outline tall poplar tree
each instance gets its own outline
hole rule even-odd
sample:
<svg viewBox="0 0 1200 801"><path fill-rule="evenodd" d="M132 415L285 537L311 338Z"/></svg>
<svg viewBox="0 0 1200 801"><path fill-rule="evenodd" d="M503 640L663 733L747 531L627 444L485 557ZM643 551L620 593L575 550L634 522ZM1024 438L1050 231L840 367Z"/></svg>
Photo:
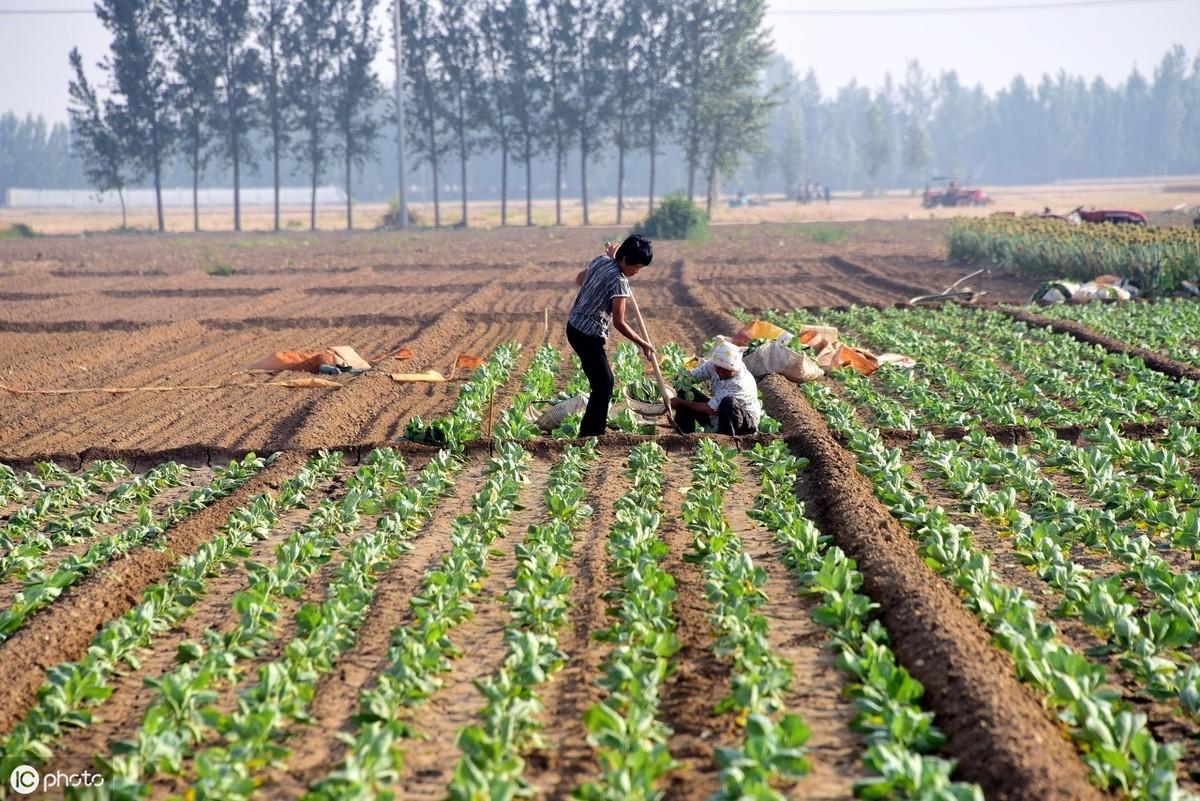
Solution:
<svg viewBox="0 0 1200 801"><path fill-rule="evenodd" d="M361 166L374 151L374 141L379 136L380 120L376 112L383 95L383 87L370 66L379 51L380 36L373 26L371 19L377 0L335 0L332 40L334 67L330 85L334 127L341 138L336 150L344 161L347 229L353 229L352 194L352 172L356 164Z"/></svg>
<svg viewBox="0 0 1200 801"><path fill-rule="evenodd" d="M478 138L475 132L475 120L472 111L472 99L480 90L480 47L476 12L477 4L471 0L442 0L436 24L435 45L444 76L446 101L441 106L447 127L452 133L459 158L460 174L462 227L468 226L468 161L477 149Z"/></svg>
<svg viewBox="0 0 1200 801"><path fill-rule="evenodd" d="M168 59L173 75L170 86L173 105L179 121L180 144L191 172L192 184L193 230L199 232L198 186L208 159L216 86L217 59L213 32L208 9L209 3L204 0L166 0L164 21L167 26Z"/></svg>
<svg viewBox="0 0 1200 801"><path fill-rule="evenodd" d="M332 60L331 23L334 0L297 0L287 30L287 42L284 49L290 56L284 84L288 104L293 108L300 135L300 154L303 159L298 165L306 163L310 180L310 229L316 230L316 194L329 154L327 140L330 124L328 104Z"/></svg>
<svg viewBox="0 0 1200 801"><path fill-rule="evenodd" d="M70 50L69 59L73 74L69 87L70 101L68 111L73 132L72 149L81 160L86 177L99 192L117 191L122 213L122 229L127 228L127 214L124 191L129 176L126 171L127 159L119 136L112 126L110 117L100 102L83 69L82 58L78 49ZM6 143L1 130L0 143ZM0 153L8 149L0 147Z"/></svg>
<svg viewBox="0 0 1200 801"><path fill-rule="evenodd" d="M508 170L511 140L513 135L513 122L508 103L509 83L508 60L504 45L504 29L507 10L503 5L485 2L479 14L480 52L480 66L481 70L479 90L473 97L475 115L487 133L486 144L499 150L501 173L501 226L507 226L508 186Z"/></svg>
<svg viewBox="0 0 1200 801"><path fill-rule="evenodd" d="M169 50L162 3L139 0L97 0L95 8L98 19L112 35L111 54L100 63L113 97L106 114L127 158L134 162L138 171L152 175L156 202L157 230L165 231L162 198L163 169L177 143L177 121L171 104L170 73L165 57Z"/></svg>
<svg viewBox="0 0 1200 801"><path fill-rule="evenodd" d="M285 74L287 59L283 49L287 34L289 4L284 0L262 0L256 19L257 37L262 50L261 102L262 110L262 122L268 134L272 168L273 204L273 230L280 231L280 216L281 154L290 142L291 130L290 108L285 90Z"/></svg>
<svg viewBox="0 0 1200 801"><path fill-rule="evenodd" d="M252 40L253 24L249 0L208 0L217 58L216 126L222 137L220 153L232 170L233 190L234 230L241 231L241 209L240 198L241 170L243 163L252 164L253 154L250 134L257 121L256 89L262 77L260 54Z"/></svg>
<svg viewBox="0 0 1200 801"><path fill-rule="evenodd" d="M447 150L440 104L445 100L443 79L436 48L437 34L434 8L430 0L406 0L401 4L402 28L405 53L405 78L408 85L408 96L414 100L407 118L414 131L408 140L429 165L431 172L435 227L440 227L440 163Z"/></svg>

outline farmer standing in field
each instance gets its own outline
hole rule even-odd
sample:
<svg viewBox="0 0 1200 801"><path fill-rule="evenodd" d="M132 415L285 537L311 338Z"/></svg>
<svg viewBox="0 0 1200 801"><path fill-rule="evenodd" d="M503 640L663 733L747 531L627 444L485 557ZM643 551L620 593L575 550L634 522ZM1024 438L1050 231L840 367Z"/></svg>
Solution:
<svg viewBox="0 0 1200 801"><path fill-rule="evenodd" d="M653 260L652 244L646 237L636 234L629 237L619 246L614 242L605 243L605 255L595 258L576 276L576 283L580 288L569 315L566 330L568 341L579 357L590 386L588 403L580 424L579 437L601 436L605 432L615 379L605 350L611 326L636 344L648 360L655 358L651 344L632 330L625 320L626 300L630 295L629 279L635 276Z"/></svg>

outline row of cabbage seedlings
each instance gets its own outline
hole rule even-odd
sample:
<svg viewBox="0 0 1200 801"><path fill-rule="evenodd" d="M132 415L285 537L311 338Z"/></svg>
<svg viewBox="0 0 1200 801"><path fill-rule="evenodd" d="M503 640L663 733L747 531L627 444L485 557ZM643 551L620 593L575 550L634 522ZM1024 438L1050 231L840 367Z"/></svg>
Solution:
<svg viewBox="0 0 1200 801"><path fill-rule="evenodd" d="M1064 305L1037 311L1046 316L1080 322L1102 334L1146 347L1162 351L1172 358L1200 367L1200 306L1193 298L1171 298L1149 303Z"/></svg>
<svg viewBox="0 0 1200 801"><path fill-rule="evenodd" d="M110 763L114 786L124 788L132 798L147 791L146 780L157 770L179 774L191 759L194 771L189 781L196 799L249 799L258 788L256 770L289 755L284 741L290 726L308 724L307 708L319 680L332 669L338 656L354 646L375 594L377 575L410 548L408 541L424 524L439 501L446 496L463 464L451 451L467 440L455 440L433 457L412 486L393 490L403 471L403 461L389 449L375 450L349 483L349 492L340 504L325 500L309 522L318 526L287 541L277 552L276 568L251 585L252 603L240 592L232 601L241 614L241 626L225 635L210 635L207 651L202 644L188 644L179 676L160 685L165 691L146 717L138 741L119 748ZM354 538L321 603L303 604L296 612L297 635L283 646L283 656L257 669L257 680L239 693L235 712L221 715L211 707L217 696L207 687L218 679L233 684L239 677L234 665L238 659L251 659L272 635L271 623L281 594L299 591L295 582L306 568L297 560L293 545L323 549L307 556L324 561L340 537L354 530L361 511L378 515L374 531ZM500 355L474 371L441 430L472 438L479 428L461 424L478 419L497 388L506 381L515 361L516 349L500 347ZM395 733L387 729L368 738L369 749L389 751ZM184 705L175 695L182 680L193 682L193 703ZM317 788L317 794L338 784L336 779ZM196 750L214 739L219 743ZM361 755L351 752L348 763Z"/></svg>
<svg viewBox="0 0 1200 801"><path fill-rule="evenodd" d="M454 519L450 533L451 551L442 558L439 568L426 573L419 591L410 599L411 619L392 631L387 665L375 685L361 692L354 730L346 736L347 750L341 762L306 795L306 799L359 799L389 792L398 779L402 760L400 741L418 734L409 722L411 709L427 700L442 684L441 675L449 671L452 659L460 655L448 634L473 614L469 598L478 590L495 539L504 535L517 504L521 486L527 482L529 456L518 443L499 443L496 454L487 463L483 485L472 497L470 511Z"/></svg>
<svg viewBox="0 0 1200 801"><path fill-rule="evenodd" d="M247 561L248 585L230 597L230 610L236 623L224 631L210 629L197 641L184 642L177 650L177 667L162 676L146 678L146 684L156 692L133 740L118 744L106 759L108 791L136 797L149 791L148 780L158 772L179 774L197 746L210 733L215 717L211 710L223 686L235 686L245 679L246 669L278 635L277 625L283 603L303 592L305 580L330 558L342 540L358 528L360 511L381 509L384 493L404 482L404 460L390 450L377 450L370 453L364 463L346 482L347 493L338 501L323 497L303 525L297 527L275 550L273 566ZM329 458L334 469L340 465L342 455L335 453Z"/></svg>
<svg viewBox="0 0 1200 801"><path fill-rule="evenodd" d="M1040 473L1035 464L985 436L973 435L960 444L942 442L926 435L916 445L948 487L963 497L971 511L982 514L1000 527L1000 534L1012 536L1014 552L1063 597L1054 615L1077 618L1103 635L1119 664L1139 682L1146 692L1158 700L1175 698L1188 715L1200 716L1200 669L1184 650L1200 643L1200 609L1197 605L1197 583L1195 573L1177 573L1155 552L1153 543L1134 526L1123 526L1108 510L1080 508L1056 490L1052 482ZM1104 551L1124 567L1124 574L1098 578L1069 556L1075 543ZM1002 484L1004 488L992 491L988 484ZM1028 504L1028 513L1018 507Z"/></svg>
<svg viewBox="0 0 1200 801"><path fill-rule="evenodd" d="M473 371L449 413L426 422L419 416L411 417L406 425L404 437L412 441L460 451L466 443L481 437L484 432L484 422L491 413L495 393L508 379L516 363L521 347L520 342L510 341L497 347L485 362Z"/></svg>
<svg viewBox="0 0 1200 801"><path fill-rule="evenodd" d="M568 446L549 474L543 498L547 521L529 526L523 542L517 545L512 587L507 594L509 621L504 630L505 655L497 673L476 683L487 704L479 712L480 723L463 728L455 740L462 753L447 791L450 801L500 800L527 796L534 790L525 779L524 753L546 745L538 734L540 715L543 709L537 689L565 664L565 655L558 646L558 632L567 617L572 581L563 568L573 555L575 531L593 511L584 501L586 491L582 482L587 466L599 456L593 439L583 446Z"/></svg>
<svg viewBox="0 0 1200 801"><path fill-rule="evenodd" d="M26 556L25 566L34 568L9 607L0 613L0 643L10 637L39 610L54 602L65 590L100 567L139 546L154 543L170 528L186 518L232 493L264 467L264 460L251 453L239 462L230 462L227 468L215 468L208 486L195 488L183 499L173 502L157 519L146 502L162 488L180 483L181 465L169 463L146 474L146 481L136 487L125 483L129 491L100 505L96 514L84 512L75 519L60 520L61 525L49 527L43 541L29 540L27 548L17 549ZM96 534L95 522L135 503L139 502L137 522L127 528L96 539L83 554L67 556L48 574L35 570L41 563L41 554L47 553L54 543L64 544L77 538Z"/></svg>
<svg viewBox="0 0 1200 801"><path fill-rule="evenodd" d="M193 605L211 579L228 570L249 544L266 536L282 511L298 507L312 489L332 474L338 461L324 453L309 460L296 475L284 481L276 495L261 493L234 511L213 539L199 547L195 553L180 560L164 579L143 591L141 602L121 616L104 624L80 661L63 663L49 669L35 705L0 743L0 763L5 773L21 762L40 763L53 758L52 746L67 728L87 727L92 721L92 709L108 698L112 691L111 679L122 669L140 670L139 652L189 614ZM272 461L252 455L214 474L213 484L222 484L230 473L238 475L241 484ZM8 775L0 776L7 783Z"/></svg>
<svg viewBox="0 0 1200 801"><path fill-rule="evenodd" d="M0 538L0 581L15 577L22 579L41 570L46 556L59 547L84 539L93 539L99 536L97 526L109 523L117 518L150 501L166 488L180 485L187 468L175 462L166 462L129 481L119 485L109 492L103 502L85 505L78 511L65 510L45 520L39 525L7 526Z"/></svg>
<svg viewBox="0 0 1200 801"><path fill-rule="evenodd" d="M1096 430L1087 434L1093 445L1085 449L1058 439L1051 430L1033 429L1028 450L1039 455L1051 469L1060 469L1084 485L1088 496L1104 508L1079 508L1072 499L1058 491L1037 462L1023 454L1023 448L1004 448L983 432L974 432L958 444L945 442L925 433L914 443L943 481L972 507L1013 536L1015 553L1064 596L1055 615L1076 617L1103 635L1121 668L1141 684L1141 690L1154 700L1175 699L1187 715L1200 715L1200 669L1185 649L1196 646L1200 614L1200 585L1194 572L1176 572L1155 550L1173 545L1195 552L1200 534L1200 515L1195 506L1200 493L1186 460L1200 451L1200 432L1172 424L1161 445L1148 440L1132 441L1121 436L1108 420L1102 420ZM1125 568L1122 574L1100 579L1069 557L1074 543L1105 552ZM895 400L877 392L864 378L849 374L841 376L854 400L876 410ZM919 392L899 392L904 413L927 419L938 414L937 400ZM882 386L903 386L914 382L909 374L886 369ZM1192 505L1181 513L1175 506L1176 497ZM1136 472L1132 476L1117 467L1123 463Z"/></svg>
<svg viewBox="0 0 1200 801"><path fill-rule="evenodd" d="M946 740L933 724L933 717L918 706L925 689L897 661L889 646L887 630L870 615L876 605L858 591L864 580L854 561L828 539L807 516L804 503L796 497L795 486L808 461L791 454L782 440L757 446L747 455L758 473L761 488L750 514L773 534L783 562L804 593L820 597L821 603L814 612L814 620L829 632L838 668L851 681L845 692L853 699L856 713L851 725L869 746L861 761L872 777L858 781L855 791L859 797L881 799L930 799L979 801L983 796L978 786L951 781L953 763L934 754Z"/></svg>
<svg viewBox="0 0 1200 801"><path fill-rule="evenodd" d="M632 448L626 461L631 488L615 502L607 546L608 570L616 585L605 596L612 623L608 628L594 633L593 637L612 646L604 659L599 685L606 696L585 711L584 724L599 766L599 776L575 789L574 796L584 801L615 801L619 799L653 799L661 796L656 783L675 766L666 743L672 731L659 717L663 684L680 647L673 610L676 595L674 577L660 565L667 552L667 545L659 536L667 454L657 443L647 442Z"/></svg>
<svg viewBox="0 0 1200 801"><path fill-rule="evenodd" d="M970 529L954 523L942 508L932 506L908 476L900 450L886 447L878 431L861 425L853 407L819 384L806 384L802 391L845 441L858 460L859 469L872 480L876 496L920 542L920 551L929 565L958 588L966 605L995 636L997 644L1013 656L1019 678L1037 689L1074 738L1093 782L1102 788L1121 792L1135 799L1180 799L1175 770L1183 749L1177 744L1162 745L1148 728L1145 715L1135 712L1105 685L1105 670L1059 641L1051 623L1040 619L1039 608L1020 591L1004 584L992 570L988 556L974 548Z"/></svg>
<svg viewBox="0 0 1200 801"><path fill-rule="evenodd" d="M866 335L874 347L902 352L917 358L926 376L945 391L948 407L965 414L976 404L987 422L1030 426L1053 425L1091 425L1114 418L1148 423L1158 418L1192 420L1200 415L1200 383L1185 379L1177 380L1146 366L1140 358L1113 353L1043 328L1028 326L999 312L953 308L904 312L892 310L858 309L826 315L825 320ZM812 318L802 311L783 318L794 323ZM1013 399L1008 407L1000 399Z"/></svg>
<svg viewBox="0 0 1200 801"><path fill-rule="evenodd" d="M5 559L28 538L34 536L50 518L88 499L99 491L103 484L129 475L129 471L123 463L110 460L100 460L92 463L80 476L72 475L51 462L38 462L35 466L38 476L28 473L18 476L7 465L0 465L0 505L25 498L27 491L35 495L31 502L13 511L0 531L0 557ZM59 482L55 487L48 486L50 482ZM6 561L4 574L10 569Z"/></svg>

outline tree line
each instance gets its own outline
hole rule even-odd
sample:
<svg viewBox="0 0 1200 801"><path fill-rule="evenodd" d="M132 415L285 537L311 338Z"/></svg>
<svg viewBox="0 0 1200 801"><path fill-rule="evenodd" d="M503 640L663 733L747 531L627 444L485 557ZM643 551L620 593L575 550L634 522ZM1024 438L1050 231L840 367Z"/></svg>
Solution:
<svg viewBox="0 0 1200 801"><path fill-rule="evenodd" d="M964 84L953 69L933 75L912 60L899 82L887 76L882 86L872 89L853 82L826 96L812 71L801 77L786 60L775 58L767 71L765 81L780 99L768 125L768 145L740 177L759 191L789 191L807 178L842 187L875 188L920 187L933 173L976 182L1023 184L1076 178L1200 174L1200 55L1190 59L1182 46L1170 47L1148 77L1135 69L1119 84L1060 71L1032 83L1018 75L1004 88L992 94Z"/></svg>
<svg viewBox="0 0 1200 801"><path fill-rule="evenodd" d="M771 50L762 21L766 0L442 0L407 0L399 5L409 147L431 169L435 226L441 224L440 171L454 164L462 187L468 187L471 158L483 153L498 153L503 173L502 217L508 222L508 162L525 168L525 224L532 224L533 168L539 158L554 158L557 219L561 223L562 176L570 151L578 154L584 222L588 222L588 165L600 151L615 148L619 164L618 195L623 193L626 154L644 149L653 167L663 144L672 138L684 149L690 197L695 195L698 176L707 182L710 205L718 179L759 147L771 100L760 92L759 76ZM103 98L88 77L81 52L71 50L70 115L74 150L92 187L122 195L126 186L148 179L155 191L159 230L163 228L161 193L164 172L175 157L187 164L193 190L193 225L199 229L198 190L212 162L232 174L235 229L241 230L239 194L244 169L262 157L271 161L278 229L282 154L303 165L312 192L310 226L316 228L316 186L337 162L346 194L346 226L352 227L353 169L373 157L388 113L382 84L372 69L384 36L372 21L378 0L97 0L95 13L113 37L109 54L97 63L108 92ZM465 225L468 192L460 192Z"/></svg>
<svg viewBox="0 0 1200 801"><path fill-rule="evenodd" d="M812 70L802 76L784 57L768 56L766 66L723 103L703 107L711 116L703 127L687 114L687 54L658 47L644 29L633 63L619 63L614 45L592 57L611 68L607 99L579 73L579 54L531 33L526 52L515 51L519 26L555 20L549 0L531 6L511 3L483 16L486 7L463 5L480 16L441 17L432 4L406 3L407 93L410 144L423 160L411 170L430 194L470 190L470 197L503 197L506 223L509 185L524 186L528 222L531 198L579 192L581 197L660 193L662 189L690 191L722 178L750 191L791 193L807 179L845 189L918 187L934 172L982 183L1037 183L1061 179L1200 173L1200 59L1176 46L1147 74L1135 69L1118 84L1062 72L1030 83L1018 75L998 93L964 85L954 70L932 74L914 60L901 79L872 88L852 82L829 93L821 88ZM263 167L252 184L268 186L291 174L325 178L333 158L345 159L328 102L312 136L287 103L289 82L249 81L252 116L231 128L224 94L210 103L200 149L185 128L161 154L159 181L173 187L197 178L214 186L246 180L244 166ZM77 74L71 124L48 125L40 119L0 114L0 199L8 186L43 188L144 186L152 171L142 169L148 137L131 140L138 158L123 153L119 91L102 101ZM375 129L351 136L355 197L379 201L395 195L396 148L371 148L391 127L390 91L375 85L371 100L355 108ZM270 53L291 52L301 3L263 2L247 7L261 75L271 74ZM434 47L453 18L476 32L474 60ZM264 27L278 32L282 46L261 48ZM541 29L564 37L581 23L553 25ZM688 19L675 3L664 10L678 26ZM466 63L463 79L442 63ZM88 176L76 152L90 148ZM716 135L734 137L733 158ZM623 42L625 35L609 24L610 41ZM418 88L434 99L421 110ZM268 26L263 19L272 8L279 16ZM104 181L105 154L114 181ZM308 153L318 143L316 170ZM189 95L173 89L172 104ZM480 83L479 74L504 83ZM215 90L229 92L227 78ZM460 99L465 125L458 126ZM688 131L708 130L693 140ZM521 174L508 176L511 162ZM600 93L594 103L579 100ZM238 148L226 144L237 134Z"/></svg>

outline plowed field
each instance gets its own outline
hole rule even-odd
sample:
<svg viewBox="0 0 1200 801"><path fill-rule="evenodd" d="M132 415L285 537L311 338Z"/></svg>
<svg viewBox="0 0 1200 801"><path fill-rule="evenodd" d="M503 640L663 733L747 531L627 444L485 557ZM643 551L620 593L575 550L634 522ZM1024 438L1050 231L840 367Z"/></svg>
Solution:
<svg viewBox="0 0 1200 801"><path fill-rule="evenodd" d="M942 222L864 224L719 226L707 244L657 243L655 261L633 284L653 338L695 352L707 338L739 328L738 315L779 308L781 326L831 322L861 346L913 354L918 370L842 374L800 388L774 375L760 382L765 408L783 430L749 437L608 434L594 449L542 436L517 444L475 439L456 454L401 439L410 418L447 416L492 367L444 384L396 384L387 373L450 369L460 353L489 358L506 342L521 346L483 413L495 418L529 400L522 388L545 344L558 351L556 386L570 373L563 327L577 273L616 229L546 229L397 234L46 238L0 244L0 442L0 717L1 799L31 775L88 774L91 787L36 786L37 797L274 798L711 798L992 798L996 799L1175 798L1198 789L1200 583L1194 572L1200 534L1200 394L1193 368L1093 332L994 304L1024 304L1037 282L998 272L976 278L985 310L896 310L894 304L943 289L971 270L946 263ZM267 353L335 345L382 357L371 372L334 377L339 388L285 389L240 369Z"/></svg>

